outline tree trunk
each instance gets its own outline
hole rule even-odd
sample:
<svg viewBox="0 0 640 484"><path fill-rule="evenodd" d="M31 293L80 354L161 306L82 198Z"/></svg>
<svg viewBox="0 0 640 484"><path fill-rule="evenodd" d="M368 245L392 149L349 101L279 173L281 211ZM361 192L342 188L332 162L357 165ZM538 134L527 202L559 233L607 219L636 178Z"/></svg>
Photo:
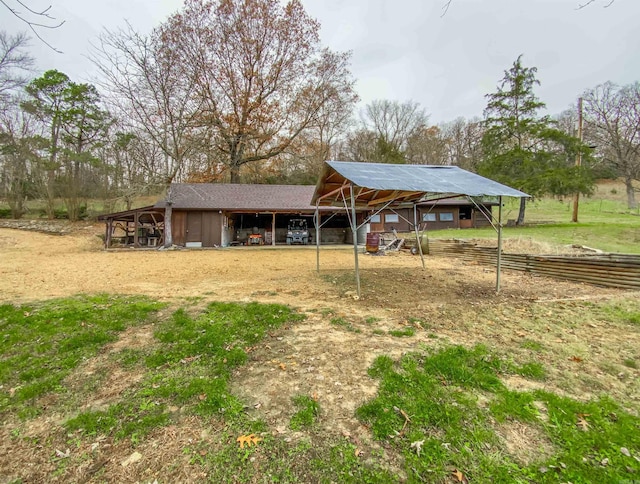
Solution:
<svg viewBox="0 0 640 484"><path fill-rule="evenodd" d="M165 211L164 228L164 239L165 237L164 246L165 248L169 248L173 245L172 236L172 227L171 223L172 215L172 203L170 200L166 205Z"/></svg>
<svg viewBox="0 0 640 484"><path fill-rule="evenodd" d="M47 170L47 178L45 190L45 208L48 219L53 220L55 217L55 193L54 189L55 179L55 172L52 170Z"/></svg>
<svg viewBox="0 0 640 484"><path fill-rule="evenodd" d="M230 183L240 183L240 172L239 174L240 167L236 165L231 165L230 170Z"/></svg>
<svg viewBox="0 0 640 484"><path fill-rule="evenodd" d="M522 225L524 224L526 205L526 199L525 197L521 197L520 201L520 205L518 218L516 224L518 225Z"/></svg>
<svg viewBox="0 0 640 484"><path fill-rule="evenodd" d="M634 209L638 207L638 203L635 199L635 190L633 186L633 179L630 175L625 177L625 182L627 197L628 209Z"/></svg>

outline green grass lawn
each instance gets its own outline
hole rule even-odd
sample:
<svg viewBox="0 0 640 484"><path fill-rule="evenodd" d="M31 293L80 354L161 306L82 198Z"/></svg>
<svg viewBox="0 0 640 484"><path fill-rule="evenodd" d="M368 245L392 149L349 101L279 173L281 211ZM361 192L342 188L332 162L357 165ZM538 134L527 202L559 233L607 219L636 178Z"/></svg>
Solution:
<svg viewBox="0 0 640 484"><path fill-rule="evenodd" d="M628 210L622 201L603 198L582 198L580 204L579 223L571 223L572 209L572 199L559 200L546 198L529 202L526 209L525 225L520 227L504 227L503 234L505 238L525 238L554 245L582 245L602 250L606 252L633 253L640 253L640 212ZM496 231L490 227L481 229L452 229L432 231L428 233L429 238L438 239L460 238L469 239L496 239ZM506 199L503 214L503 221L506 225L507 220L517 218L519 203L518 199ZM497 208L494 208L494 215L497 216Z"/></svg>
<svg viewBox="0 0 640 484"><path fill-rule="evenodd" d="M148 299L105 296L72 298L25 306L0 305L0 326L3 336L0 387L4 389L0 409L3 425L12 425L9 436L43 448L59 466L51 477L72 474L91 457L85 454L59 458L56 445L85 449L94 442L129 440L135 446L143 444L153 430L179 426L184 419L196 418L215 429L215 435L185 444L179 451L190 458L190 472L205 471L209 482L317 482L388 483L392 482L605 483L633 482L640 472L640 419L607 396L581 402L546 390L519 391L506 388L503 378L515 375L528 381L542 383L548 378L546 365L536 355L545 348L540 344L528 343L529 357L516 360L506 347L442 345L436 348L419 345L396 360L384 355L376 358L367 373L380 383L376 396L357 405L356 416L380 447L363 459L357 446L346 437L324 434L318 418L322 408L313 396L294 394L289 428L300 433L294 440L281 437L263 420L246 412L248 405L228 390L234 371L247 362L248 353L263 343L266 335L288 324L298 324L304 317L283 305L250 303L211 303L202 309L182 308L165 315L156 314L166 306ZM123 330L143 324L154 324L154 341L135 349L127 348L111 354L112 371L119 367L140 372L142 376L105 410L74 411L79 399L96 389L67 379L74 368L95 356ZM593 311L634 330L640 322L640 313L634 305L583 303L582 314ZM55 412L68 415L45 441L21 435L31 420L52 405ZM506 451L501 435L512 430L522 433L530 447L518 458ZM322 313L330 325L350 331L351 322ZM362 329L369 332L376 319L367 318ZM238 435L256 444L238 447ZM413 331L393 336L413 338ZM45 397L59 394L58 403ZM637 366L636 360L629 360L628 368Z"/></svg>

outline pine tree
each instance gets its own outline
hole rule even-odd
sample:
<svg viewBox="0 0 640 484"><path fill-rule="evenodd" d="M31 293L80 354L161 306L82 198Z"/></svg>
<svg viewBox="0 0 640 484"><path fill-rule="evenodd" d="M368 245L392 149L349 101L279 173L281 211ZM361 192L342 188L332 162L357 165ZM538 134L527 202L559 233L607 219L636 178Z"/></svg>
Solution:
<svg viewBox="0 0 640 484"><path fill-rule="evenodd" d="M536 77L537 68L523 66L520 55L505 75L495 93L487 95L488 103L484 113L485 132L482 141L484 157L478 168L479 173L528 193L533 196L551 195L566 195L578 192L588 194L592 191L593 182L588 165L589 151L579 140L560 131L548 116L541 116L537 113L546 106L534 95L534 87L540 84ZM523 224L526 206L524 197L521 201L517 224ZM583 153L583 166L575 167L574 161L578 149Z"/></svg>

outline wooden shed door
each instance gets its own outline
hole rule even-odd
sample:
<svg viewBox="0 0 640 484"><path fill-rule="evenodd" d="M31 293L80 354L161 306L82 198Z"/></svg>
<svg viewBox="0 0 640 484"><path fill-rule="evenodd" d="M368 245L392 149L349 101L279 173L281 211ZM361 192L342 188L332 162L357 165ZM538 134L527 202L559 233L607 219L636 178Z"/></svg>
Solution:
<svg viewBox="0 0 640 484"><path fill-rule="evenodd" d="M187 227L186 242L202 242L202 212L187 212Z"/></svg>
<svg viewBox="0 0 640 484"><path fill-rule="evenodd" d="M172 231L173 243L180 246L184 246L186 242L186 212L178 212L174 211L172 218Z"/></svg>
<svg viewBox="0 0 640 484"><path fill-rule="evenodd" d="M216 212L203 212L202 217L202 243L203 247L212 247L221 245L222 215Z"/></svg>

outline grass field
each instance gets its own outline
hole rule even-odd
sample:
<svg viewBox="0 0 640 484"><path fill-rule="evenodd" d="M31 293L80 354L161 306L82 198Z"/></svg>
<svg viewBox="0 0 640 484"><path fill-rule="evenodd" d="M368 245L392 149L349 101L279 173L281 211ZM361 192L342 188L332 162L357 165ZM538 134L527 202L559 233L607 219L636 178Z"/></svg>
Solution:
<svg viewBox="0 0 640 484"><path fill-rule="evenodd" d="M611 181L601 183L593 196L580 198L578 223L571 223L573 206L571 197L561 200L550 198L537 199L528 203L526 211L525 225L520 227L505 227L503 234L505 238L521 238L554 245L582 245L602 250L606 252L640 253L640 209L629 210L626 206L622 184ZM496 235L492 227L483 229L447 230L433 231L429 233L429 238L495 239ZM503 214L503 221L517 218L519 206L519 199L506 199ZM498 210L494 207L494 216Z"/></svg>
<svg viewBox="0 0 640 484"><path fill-rule="evenodd" d="M247 411L248 404L229 391L229 382L269 333L286 334L286 326L301 324L305 317L283 305L251 303L211 303L199 311L187 306L159 315L167 306L148 299L101 296L64 299L26 306L0 305L3 364L0 385L7 391L0 402L0 411L11 446L25 453L16 459L28 458L28 449L45 456L43 479L49 482L107 482L115 477L104 470L110 449L128 448L132 455L156 456L150 465L157 471L164 468L165 477L144 482L195 482L317 482L390 483L394 482L483 483L630 482L640 471L640 417L608 396L579 400L544 388L551 377L542 357L548 349L542 341L526 340L516 353L504 347L446 345L418 345L398 359L383 355L376 358L367 373L380 383L375 396L358 405L354 413L373 441L367 445L349 436L326 433L321 396L295 394L288 424L295 438L284 438L264 420ZM147 345L101 353L111 369L69 377L121 333L153 323L153 339ZM595 321L604 316L620 328L638 331L640 312L630 305L605 303L583 307ZM137 377L107 405L77 410L84 398L105 383L114 372ZM376 318L337 320L326 310L330 324L365 337L375 334ZM52 410L65 417L44 438L31 435L32 423ZM414 330L391 336L410 339L418 330L430 329L430 321L413 318ZM196 435L186 441L179 439L179 430L186 422L196 426ZM507 388L503 380L513 378L531 382L530 389ZM168 451L157 445L159 432L168 432L173 438ZM12 483L27 482L15 477L0 465L0 475ZM626 360L627 369L637 368L640 354ZM547 314L563 318L563 310L552 309ZM130 464L113 465L118 472Z"/></svg>

